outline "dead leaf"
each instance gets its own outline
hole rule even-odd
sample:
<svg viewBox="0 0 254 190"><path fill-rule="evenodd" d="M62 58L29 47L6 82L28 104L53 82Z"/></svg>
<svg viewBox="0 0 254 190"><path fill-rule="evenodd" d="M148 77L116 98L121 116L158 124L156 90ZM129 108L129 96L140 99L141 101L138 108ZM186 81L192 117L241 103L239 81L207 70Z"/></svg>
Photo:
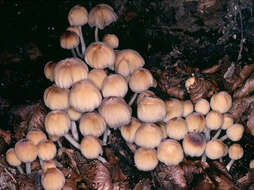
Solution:
<svg viewBox="0 0 254 190"><path fill-rule="evenodd" d="M242 98L248 95L254 91L254 74L252 74L246 81L243 86L236 90L233 95L234 98Z"/></svg>

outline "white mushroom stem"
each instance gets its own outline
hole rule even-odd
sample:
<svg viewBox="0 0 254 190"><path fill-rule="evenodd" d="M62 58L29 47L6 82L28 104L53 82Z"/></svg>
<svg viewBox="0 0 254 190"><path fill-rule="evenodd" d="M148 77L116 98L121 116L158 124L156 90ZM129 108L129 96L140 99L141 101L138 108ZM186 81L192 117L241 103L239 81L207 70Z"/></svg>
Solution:
<svg viewBox="0 0 254 190"><path fill-rule="evenodd" d="M210 129L207 129L205 133L206 139L206 141L209 141L210 139Z"/></svg>
<svg viewBox="0 0 254 190"><path fill-rule="evenodd" d="M62 148L63 147L61 142L59 141L61 140L57 140L57 143L60 148Z"/></svg>
<svg viewBox="0 0 254 190"><path fill-rule="evenodd" d="M109 129L107 127L105 131L106 132L104 132L102 145L104 146L107 145L107 138L110 134L111 133Z"/></svg>
<svg viewBox="0 0 254 190"><path fill-rule="evenodd" d="M79 136L76 123L74 122L76 121L71 121L71 129L72 135L76 141L79 141Z"/></svg>
<svg viewBox="0 0 254 190"><path fill-rule="evenodd" d="M98 32L98 27L96 27L95 30L95 41L98 42L99 41Z"/></svg>
<svg viewBox="0 0 254 190"><path fill-rule="evenodd" d="M31 174L31 163L30 162L27 162L25 163L26 167L26 174Z"/></svg>
<svg viewBox="0 0 254 190"><path fill-rule="evenodd" d="M226 169L229 171L235 160L231 159L231 161L227 164Z"/></svg>
<svg viewBox="0 0 254 190"><path fill-rule="evenodd" d="M39 159L41 168L43 168L43 160L41 159Z"/></svg>
<svg viewBox="0 0 254 190"><path fill-rule="evenodd" d="M74 140L71 136L71 134L70 136L67 132L64 136L73 146L80 150L80 144Z"/></svg>
<svg viewBox="0 0 254 190"><path fill-rule="evenodd" d="M129 104L130 107L134 102L138 94L139 93L135 93L132 97L128 104Z"/></svg>
<svg viewBox="0 0 254 190"><path fill-rule="evenodd" d="M100 155L97 159L103 163L107 163L107 160L101 156Z"/></svg>
<svg viewBox="0 0 254 190"><path fill-rule="evenodd" d="M217 139L219 136L221 132L221 129L219 129L216 133L212 139Z"/></svg>
<svg viewBox="0 0 254 190"><path fill-rule="evenodd" d="M206 154L204 152L201 159L202 162L206 162Z"/></svg>
<svg viewBox="0 0 254 190"><path fill-rule="evenodd" d="M79 46L78 46L75 48L77 53L80 58L83 58L82 53L80 53Z"/></svg>
<svg viewBox="0 0 254 190"><path fill-rule="evenodd" d="M80 26L78 26L80 33L80 38L82 50L82 55L84 55L84 54L86 47L84 40L82 31L82 27Z"/></svg>
<svg viewBox="0 0 254 190"><path fill-rule="evenodd" d="M229 137L227 135L223 135L225 136L222 136L219 140L223 141Z"/></svg>
<svg viewBox="0 0 254 190"><path fill-rule="evenodd" d="M20 167L22 166L17 166L18 171L22 174L24 174L24 172L22 168Z"/></svg>
<svg viewBox="0 0 254 190"><path fill-rule="evenodd" d="M71 49L73 57L77 57L77 56L74 49L73 48Z"/></svg>

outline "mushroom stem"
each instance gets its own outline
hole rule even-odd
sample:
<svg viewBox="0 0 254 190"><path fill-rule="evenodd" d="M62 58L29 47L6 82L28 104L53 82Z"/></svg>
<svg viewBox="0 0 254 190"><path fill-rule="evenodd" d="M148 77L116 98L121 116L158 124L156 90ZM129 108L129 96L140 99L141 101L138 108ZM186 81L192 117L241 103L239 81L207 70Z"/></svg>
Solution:
<svg viewBox="0 0 254 190"><path fill-rule="evenodd" d="M79 50L79 47L78 46L75 48L77 53L80 58L84 58L83 57Z"/></svg>
<svg viewBox="0 0 254 190"><path fill-rule="evenodd" d="M79 28L80 34L80 38L82 50L82 54L83 56L86 48L86 46L84 40L82 31L82 27L81 26L77 27Z"/></svg>
<svg viewBox="0 0 254 190"><path fill-rule="evenodd" d="M17 166L18 171L22 174L24 174L24 172L22 168L20 167L22 166Z"/></svg>
<svg viewBox="0 0 254 190"><path fill-rule="evenodd" d="M104 146L107 145L107 138L110 134L110 131L107 127L105 131L106 132L104 132L102 145Z"/></svg>
<svg viewBox="0 0 254 190"><path fill-rule="evenodd" d="M210 139L210 129L207 129L205 133L206 139L206 141L209 141Z"/></svg>
<svg viewBox="0 0 254 190"><path fill-rule="evenodd" d="M222 136L219 140L223 141L229 137L227 135L223 135L225 136Z"/></svg>
<svg viewBox="0 0 254 190"><path fill-rule="evenodd" d="M229 171L235 160L231 159L231 161L227 164L226 169Z"/></svg>
<svg viewBox="0 0 254 190"><path fill-rule="evenodd" d="M75 121L71 121L71 129L72 135L76 141L79 141L79 136L77 128Z"/></svg>
<svg viewBox="0 0 254 190"><path fill-rule="evenodd" d="M39 159L41 168L43 168L43 160Z"/></svg>
<svg viewBox="0 0 254 190"><path fill-rule="evenodd" d="M78 149L80 149L80 144L73 139L67 132L64 136L72 145Z"/></svg>
<svg viewBox="0 0 254 190"><path fill-rule="evenodd" d="M57 140L57 143L60 148L62 148L63 147L61 142L59 141L61 140Z"/></svg>
<svg viewBox="0 0 254 190"><path fill-rule="evenodd" d="M98 42L99 41L98 32L98 27L96 27L95 30L95 41Z"/></svg>
<svg viewBox="0 0 254 190"><path fill-rule="evenodd" d="M206 154L204 152L201 159L202 162L206 162Z"/></svg>
<svg viewBox="0 0 254 190"><path fill-rule="evenodd" d="M139 93L135 93L132 97L128 104L129 104L130 107L134 102L138 94Z"/></svg>
<svg viewBox="0 0 254 190"><path fill-rule="evenodd" d="M216 133L212 139L217 139L219 136L221 132L221 129L219 129Z"/></svg>
<svg viewBox="0 0 254 190"><path fill-rule="evenodd" d="M107 163L107 160L101 156L100 155L97 159L103 163Z"/></svg>
<svg viewBox="0 0 254 190"><path fill-rule="evenodd" d="M26 174L31 174L31 163L30 162L27 162L25 163L26 167Z"/></svg>
<svg viewBox="0 0 254 190"><path fill-rule="evenodd" d="M73 57L77 57L77 56L73 48L71 49Z"/></svg>

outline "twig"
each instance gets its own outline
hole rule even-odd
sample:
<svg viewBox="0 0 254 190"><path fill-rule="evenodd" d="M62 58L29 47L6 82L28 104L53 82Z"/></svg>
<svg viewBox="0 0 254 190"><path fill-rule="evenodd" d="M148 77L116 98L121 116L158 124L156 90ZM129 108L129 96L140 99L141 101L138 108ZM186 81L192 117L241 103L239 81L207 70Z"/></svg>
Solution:
<svg viewBox="0 0 254 190"><path fill-rule="evenodd" d="M12 174L5 168L4 167L5 172L9 175L14 182L15 183L17 184L17 182Z"/></svg>

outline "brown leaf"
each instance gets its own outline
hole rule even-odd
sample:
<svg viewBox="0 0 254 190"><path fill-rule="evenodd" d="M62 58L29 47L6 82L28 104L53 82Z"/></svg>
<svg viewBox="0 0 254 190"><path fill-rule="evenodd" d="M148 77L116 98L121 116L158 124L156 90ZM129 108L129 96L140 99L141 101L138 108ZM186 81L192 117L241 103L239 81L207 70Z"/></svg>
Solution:
<svg viewBox="0 0 254 190"><path fill-rule="evenodd" d="M36 190L35 182L34 179L31 178L26 175L19 175L17 179L19 190Z"/></svg>
<svg viewBox="0 0 254 190"><path fill-rule="evenodd" d="M247 174L241 178L239 179L238 180L238 181L242 186L247 187L251 185L252 184L254 184L254 168L250 168Z"/></svg>
<svg viewBox="0 0 254 190"><path fill-rule="evenodd" d="M167 89L167 94L170 96L183 100L184 98L185 93L184 89L179 86L174 86L176 87L171 87Z"/></svg>
<svg viewBox="0 0 254 190"><path fill-rule="evenodd" d="M46 112L42 105L40 104L37 105L39 106L36 106L29 116L28 123L28 130L30 130L34 128L38 128L42 130L44 130L44 120L46 116Z"/></svg>
<svg viewBox="0 0 254 190"><path fill-rule="evenodd" d="M248 117L247 126L250 131L250 132L254 137L254 109L251 109L249 114Z"/></svg>
<svg viewBox="0 0 254 190"><path fill-rule="evenodd" d="M151 188L151 181L149 179L145 178L143 178L143 179L139 181L136 185L133 190L150 190Z"/></svg>
<svg viewBox="0 0 254 190"><path fill-rule="evenodd" d="M252 92L254 91L254 75L253 73L250 77L250 78L247 79L243 86L236 90L233 95L234 98L242 98L248 95Z"/></svg>
<svg viewBox="0 0 254 190"><path fill-rule="evenodd" d="M208 68L202 70L201 73L205 74L209 74L214 73L219 70L220 66L220 64L216 64Z"/></svg>
<svg viewBox="0 0 254 190"><path fill-rule="evenodd" d="M0 131L0 136L4 139L5 143L10 144L11 142L11 133L3 130L1 128Z"/></svg>

